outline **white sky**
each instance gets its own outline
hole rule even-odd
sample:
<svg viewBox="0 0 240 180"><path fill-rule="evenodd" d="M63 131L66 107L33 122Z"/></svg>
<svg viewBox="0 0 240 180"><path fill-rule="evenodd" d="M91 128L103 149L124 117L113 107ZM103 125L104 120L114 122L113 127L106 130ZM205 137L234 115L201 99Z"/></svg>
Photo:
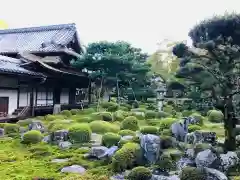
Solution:
<svg viewBox="0 0 240 180"><path fill-rule="evenodd" d="M235 11L240 13L240 0L1 0L0 19L6 21L10 28L44 25L66 23L76 23L79 31L80 37L85 44L95 41L106 40L111 41L124 40L130 42L135 46L141 48L145 51L150 53L156 50L156 44L164 39L179 40L186 40L189 29L199 21L214 14L222 14L226 11Z"/></svg>

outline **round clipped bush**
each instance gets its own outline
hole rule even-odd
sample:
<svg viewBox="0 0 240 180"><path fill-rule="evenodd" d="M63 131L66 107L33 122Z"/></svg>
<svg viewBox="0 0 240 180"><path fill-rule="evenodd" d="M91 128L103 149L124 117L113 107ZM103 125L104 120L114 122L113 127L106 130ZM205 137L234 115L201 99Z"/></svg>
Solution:
<svg viewBox="0 0 240 180"><path fill-rule="evenodd" d="M126 103L121 103L119 109L126 111L130 111L132 107L132 106Z"/></svg>
<svg viewBox="0 0 240 180"><path fill-rule="evenodd" d="M171 130L169 129L164 129L162 130L158 133L164 136L171 136L172 134Z"/></svg>
<svg viewBox="0 0 240 180"><path fill-rule="evenodd" d="M7 123L4 127L4 133L9 136L14 136L18 134L19 132L19 125L15 124L13 124Z"/></svg>
<svg viewBox="0 0 240 180"><path fill-rule="evenodd" d="M199 130L203 129L202 128L201 126L197 125L189 125L188 128L189 133Z"/></svg>
<svg viewBox="0 0 240 180"><path fill-rule="evenodd" d="M82 143L86 143L90 141L91 139L91 134L92 132L88 124L86 124L82 123L82 124L75 125L69 128L69 135L70 139L74 142Z"/></svg>
<svg viewBox="0 0 240 180"><path fill-rule="evenodd" d="M190 167L187 167L183 168L181 172L179 177L180 177L181 180L203 180L207 179L207 174L204 170L203 168Z"/></svg>
<svg viewBox="0 0 240 180"><path fill-rule="evenodd" d="M157 117L160 118L165 118L171 115L163 111L161 111L157 113Z"/></svg>
<svg viewBox="0 0 240 180"><path fill-rule="evenodd" d="M203 125L203 123L204 117L202 116L198 113L195 113L191 114L191 116L192 117L197 120L198 124L199 125Z"/></svg>
<svg viewBox="0 0 240 180"><path fill-rule="evenodd" d="M23 139L22 142L26 144L35 144L41 142L41 141L43 137L43 136L40 131L34 130L32 130L27 132L23 135Z"/></svg>
<svg viewBox="0 0 240 180"><path fill-rule="evenodd" d="M119 106L117 103L111 102L102 102L101 105L101 107L105 109L110 112L114 112L118 110Z"/></svg>
<svg viewBox="0 0 240 180"><path fill-rule="evenodd" d="M154 126L144 126L146 127L142 127L140 130L141 133L144 134L158 134L158 128Z"/></svg>
<svg viewBox="0 0 240 180"><path fill-rule="evenodd" d="M145 113L145 118L148 119L153 119L157 117L158 113L154 111L150 110L147 110Z"/></svg>
<svg viewBox="0 0 240 180"><path fill-rule="evenodd" d="M157 167L164 170L171 170L173 168L174 164L174 163L170 155L168 154L162 154L159 158L157 162L156 163Z"/></svg>
<svg viewBox="0 0 240 180"><path fill-rule="evenodd" d="M210 110L208 113L208 119L210 122L219 123L223 121L224 117L223 113L220 111L214 110Z"/></svg>
<svg viewBox="0 0 240 180"><path fill-rule="evenodd" d="M109 132L118 133L120 129L119 126L116 125L112 123L100 120L96 120L98 121L94 121L89 124L92 131L92 132L96 133L103 134L107 132Z"/></svg>
<svg viewBox="0 0 240 180"><path fill-rule="evenodd" d="M173 115L174 111L174 110L173 106L169 105L164 105L163 110L165 112L171 115Z"/></svg>
<svg viewBox="0 0 240 180"><path fill-rule="evenodd" d="M128 129L134 131L135 131L139 129L138 122L137 118L133 116L128 116L130 117L126 117L122 122L121 125L121 129Z"/></svg>
<svg viewBox="0 0 240 180"><path fill-rule="evenodd" d="M128 116L128 112L120 110L119 110L113 113L113 120L116 121L123 121L125 118L126 117Z"/></svg>
<svg viewBox="0 0 240 180"><path fill-rule="evenodd" d="M72 115L70 111L68 110L63 110L63 112L62 110L60 114L64 115L62 116L70 117Z"/></svg>
<svg viewBox="0 0 240 180"><path fill-rule="evenodd" d="M32 123L33 120L31 119L27 119L23 120L20 120L16 123L20 126L27 126Z"/></svg>
<svg viewBox="0 0 240 180"><path fill-rule="evenodd" d="M82 116L84 117L78 116L74 118L76 122L81 123L89 123L93 121L93 119L91 117L87 116Z"/></svg>
<svg viewBox="0 0 240 180"><path fill-rule="evenodd" d="M86 108L88 109L83 109L78 111L78 114L82 114L86 115L91 114L95 112L96 112L94 108Z"/></svg>
<svg viewBox="0 0 240 180"><path fill-rule="evenodd" d="M161 120L159 125L159 129L160 131L164 129L169 129L173 123L175 123L177 120L173 118L165 118Z"/></svg>
<svg viewBox="0 0 240 180"><path fill-rule="evenodd" d="M122 148L117 151L113 156L111 166L112 164L112 170L116 172L122 172L128 168L132 168L134 165L138 165L141 161L142 154L141 153L141 148L139 144L135 143L133 143L129 142L129 143L124 144Z"/></svg>
<svg viewBox="0 0 240 180"><path fill-rule="evenodd" d="M121 137L120 135L114 133L108 132L109 133L105 133L102 138L102 145L107 147L116 146L117 146L119 141L120 141Z"/></svg>
<svg viewBox="0 0 240 180"><path fill-rule="evenodd" d="M185 110L182 112L182 116L185 117L189 117L193 112L190 110Z"/></svg>
<svg viewBox="0 0 240 180"><path fill-rule="evenodd" d="M95 112L97 113L93 113L92 112L91 117L96 120L111 121L113 120L112 114L109 112Z"/></svg>
<svg viewBox="0 0 240 180"><path fill-rule="evenodd" d="M131 130L126 129L124 130L119 131L119 133L118 134L122 136L126 136L131 135L129 136L134 136L137 134L135 132Z"/></svg>
<svg viewBox="0 0 240 180"><path fill-rule="evenodd" d="M72 115L76 115L79 111L79 109L71 109L70 111Z"/></svg>
<svg viewBox="0 0 240 180"><path fill-rule="evenodd" d="M127 177L128 180L150 180L152 176L152 175L151 171L147 168L142 166L137 167L133 168Z"/></svg>

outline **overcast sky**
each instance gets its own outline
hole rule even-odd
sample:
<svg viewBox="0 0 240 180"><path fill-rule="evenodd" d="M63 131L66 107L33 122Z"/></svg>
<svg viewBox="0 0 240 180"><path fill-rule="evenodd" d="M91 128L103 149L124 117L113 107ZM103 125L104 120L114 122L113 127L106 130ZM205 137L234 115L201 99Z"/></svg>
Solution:
<svg viewBox="0 0 240 180"><path fill-rule="evenodd" d="M76 23L79 31L80 37L85 44L95 41L106 40L110 41L123 40L127 41L147 52L152 52L156 50L156 44L164 39L179 40L186 40L189 29L199 21L214 14L222 14L226 11L235 11L240 13L240 0L1 0L0 19L6 21L10 28L55 24L64 23Z"/></svg>

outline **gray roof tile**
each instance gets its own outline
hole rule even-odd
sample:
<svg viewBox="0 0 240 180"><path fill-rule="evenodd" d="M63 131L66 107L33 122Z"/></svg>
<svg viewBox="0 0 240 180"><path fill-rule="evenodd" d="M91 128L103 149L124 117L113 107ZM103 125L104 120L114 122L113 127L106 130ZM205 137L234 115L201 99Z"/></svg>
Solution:
<svg viewBox="0 0 240 180"><path fill-rule="evenodd" d="M16 53L24 51L36 51L51 52L58 51L58 47L52 44L54 41L54 44L66 45L73 40L74 40L75 36L76 30L75 24L62 24L60 25L56 25L36 27L24 28L14 29L0 30L0 53L7 53L11 52Z"/></svg>

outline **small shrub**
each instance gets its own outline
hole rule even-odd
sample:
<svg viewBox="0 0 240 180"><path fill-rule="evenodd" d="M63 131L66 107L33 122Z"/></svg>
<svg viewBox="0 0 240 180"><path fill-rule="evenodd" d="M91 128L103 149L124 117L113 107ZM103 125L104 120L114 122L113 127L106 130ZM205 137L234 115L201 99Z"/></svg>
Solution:
<svg viewBox="0 0 240 180"><path fill-rule="evenodd" d="M123 109L121 110L125 109L126 111L130 111L132 107L132 106L126 103L121 103L120 105L120 109Z"/></svg>
<svg viewBox="0 0 240 180"><path fill-rule="evenodd" d="M120 149L113 155L112 160L112 170L116 172L121 172L127 169L128 168L132 168L133 166L138 164L141 160L142 155L141 152L141 148L139 144L133 143L125 143L121 149Z"/></svg>
<svg viewBox="0 0 240 180"><path fill-rule="evenodd" d="M60 114L64 115L62 116L70 117L72 115L70 111L68 110L63 110L63 112L62 110Z"/></svg>
<svg viewBox="0 0 240 180"><path fill-rule="evenodd" d="M135 132L131 130L126 129L124 130L119 131L119 133L118 134L122 136L124 136L131 135L129 136L134 136L137 134Z"/></svg>
<svg viewBox="0 0 240 180"><path fill-rule="evenodd" d="M116 121L123 121L126 116L127 118L128 114L128 113L124 111L120 110L119 110L113 113L113 120Z"/></svg>
<svg viewBox="0 0 240 180"><path fill-rule="evenodd" d="M204 117L202 116L198 113L194 113L190 116L196 119L198 121L196 122L200 122L197 124L201 126L202 124L203 126L203 123Z"/></svg>
<svg viewBox="0 0 240 180"><path fill-rule="evenodd" d="M82 143L86 143L89 142L91 138L91 134L92 132L88 124L86 124L82 123L82 124L75 125L69 128L69 135L70 139L74 142Z"/></svg>
<svg viewBox="0 0 240 180"><path fill-rule="evenodd" d="M19 132L19 125L15 124L13 124L7 123L4 127L4 133L9 136L16 136Z"/></svg>
<svg viewBox="0 0 240 180"><path fill-rule="evenodd" d="M187 167L183 168L180 174L180 179L183 180L203 180L207 179L207 173L203 170L205 169L200 168L202 169L194 167L193 167Z"/></svg>
<svg viewBox="0 0 240 180"><path fill-rule="evenodd" d="M89 123L93 121L93 119L91 117L87 116L82 116L84 117L78 116L74 118L76 122L81 123Z"/></svg>
<svg viewBox="0 0 240 180"><path fill-rule="evenodd" d="M145 118L148 119L153 119L157 117L157 112L151 110L147 110L145 113Z"/></svg>
<svg viewBox="0 0 240 180"><path fill-rule="evenodd" d="M91 114L95 112L95 109L93 108L86 108L88 109L83 109L78 111L78 114L82 114L86 115Z"/></svg>
<svg viewBox="0 0 240 180"><path fill-rule="evenodd" d="M92 119L99 120L108 121L112 121L113 119L112 114L109 112L95 112L97 113L92 113L92 115L90 115L94 118Z"/></svg>
<svg viewBox="0 0 240 180"><path fill-rule="evenodd" d="M32 123L33 120L31 119L27 119L23 120L20 120L16 123L20 126L27 126Z"/></svg>
<svg viewBox="0 0 240 180"><path fill-rule="evenodd" d="M129 116L128 118L127 116L121 124L121 129L128 129L134 131L138 130L139 126L138 128L138 122L137 118L133 116Z"/></svg>
<svg viewBox="0 0 240 180"><path fill-rule="evenodd" d="M95 121L94 121L90 123L90 127L92 131L92 132L96 133L103 134L107 132L111 132L116 133L121 129L116 125L105 121L99 120Z"/></svg>
<svg viewBox="0 0 240 180"><path fill-rule="evenodd" d="M107 147L116 146L117 146L119 141L120 141L121 137L120 135L114 133L108 132L109 133L105 133L102 138L102 144Z"/></svg>
<svg viewBox="0 0 240 180"><path fill-rule="evenodd" d="M78 114L79 110L80 109L71 109L70 111L72 115L74 115Z"/></svg>
<svg viewBox="0 0 240 180"><path fill-rule="evenodd" d="M174 165L174 161L173 163L171 156L166 154L162 154L159 158L157 162L156 163L157 167L163 170L168 170L168 171L172 169Z"/></svg>
<svg viewBox="0 0 240 180"><path fill-rule="evenodd" d="M185 117L189 117L193 112L190 110L185 110L182 112L182 116Z"/></svg>
<svg viewBox="0 0 240 180"><path fill-rule="evenodd" d="M223 121L224 116L222 112L220 111L214 110L210 110L210 112L208 112L208 119L210 122L219 123Z"/></svg>
<svg viewBox="0 0 240 180"><path fill-rule="evenodd" d="M150 180L152 176L152 174L150 170L149 169L142 166L138 166L140 167L136 167L132 169L127 178L127 179L132 180Z"/></svg>
<svg viewBox="0 0 240 180"><path fill-rule="evenodd" d="M23 143L28 144L35 144L41 142L41 141L43 137L43 136L40 131L34 130L33 130L26 132L23 136Z"/></svg>
<svg viewBox="0 0 240 180"><path fill-rule="evenodd" d="M38 143L38 144L31 145L31 148L30 146L29 152L31 153L31 157L40 158L44 156L52 155L51 154L51 148L46 144L42 143Z"/></svg>
<svg viewBox="0 0 240 180"><path fill-rule="evenodd" d="M172 124L176 122L177 120L173 118L166 118L162 119L159 126L160 126L159 129L159 130L168 129L170 128Z"/></svg>
<svg viewBox="0 0 240 180"><path fill-rule="evenodd" d="M51 114L47 115L43 118L47 121L51 121L63 119L61 120L65 119L63 118L65 117L59 114L60 115L49 115Z"/></svg>
<svg viewBox="0 0 240 180"><path fill-rule="evenodd" d="M172 133L170 129L164 129L159 132L159 133L164 136L172 136Z"/></svg>
<svg viewBox="0 0 240 180"><path fill-rule="evenodd" d="M141 133L144 134L158 134L158 128L154 126L144 126L146 127L142 127L140 130Z"/></svg>
<svg viewBox="0 0 240 180"><path fill-rule="evenodd" d="M169 105L165 105L163 108L163 111L171 115L173 115L174 111L174 110L173 106Z"/></svg>
<svg viewBox="0 0 240 180"><path fill-rule="evenodd" d="M6 124L9 124L7 123L0 123L0 128L4 128Z"/></svg>
<svg viewBox="0 0 240 180"><path fill-rule="evenodd" d="M110 112L114 112L118 110L119 106L117 103L111 102L102 102L101 105L101 107L105 109Z"/></svg>
<svg viewBox="0 0 240 180"><path fill-rule="evenodd" d="M203 129L202 128L201 126L197 125L189 125L188 128L189 133L199 130Z"/></svg>
<svg viewBox="0 0 240 180"><path fill-rule="evenodd" d="M161 111L157 113L157 117L160 118L165 118L171 115L163 111Z"/></svg>

